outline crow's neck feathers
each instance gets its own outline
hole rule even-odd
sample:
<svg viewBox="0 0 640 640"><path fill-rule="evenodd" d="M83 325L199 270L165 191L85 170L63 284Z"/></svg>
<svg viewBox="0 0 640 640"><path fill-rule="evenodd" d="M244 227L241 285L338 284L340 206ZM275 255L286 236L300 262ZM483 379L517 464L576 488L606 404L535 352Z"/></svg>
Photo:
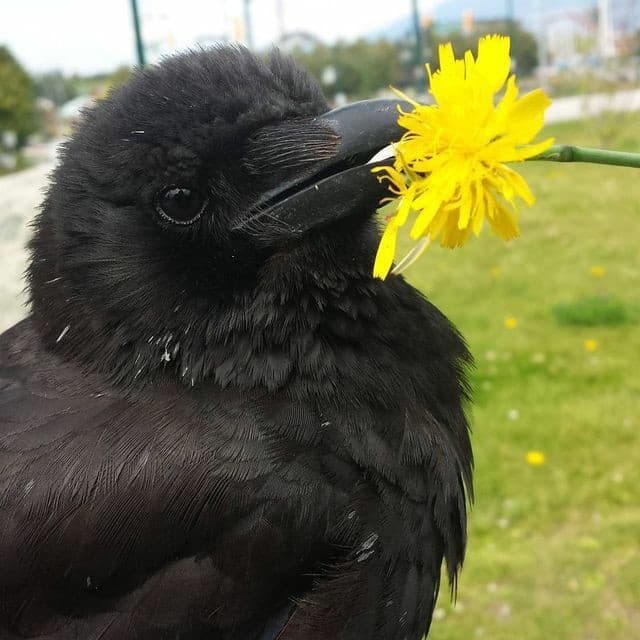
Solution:
<svg viewBox="0 0 640 640"><path fill-rule="evenodd" d="M367 330L380 320L385 305L393 315L392 287L371 279L369 260L377 237L370 223L356 224L347 232L312 238L271 255L261 264L236 266L235 273L229 272L230 261L211 257L210 273L203 273L204 265L185 267L182 275L157 264L164 256L149 256L132 239L127 252L142 255L131 258L124 254L120 260L105 258L90 247L74 246L72 256L66 258L47 212L47 202L32 244L33 257L29 275L34 319L49 348L68 359L103 374L118 385L137 386L151 380L173 378L190 387L208 381L224 387L263 388L274 392L298 377L309 378L316 384L335 384L337 353L350 340L355 346L368 337Z"/></svg>

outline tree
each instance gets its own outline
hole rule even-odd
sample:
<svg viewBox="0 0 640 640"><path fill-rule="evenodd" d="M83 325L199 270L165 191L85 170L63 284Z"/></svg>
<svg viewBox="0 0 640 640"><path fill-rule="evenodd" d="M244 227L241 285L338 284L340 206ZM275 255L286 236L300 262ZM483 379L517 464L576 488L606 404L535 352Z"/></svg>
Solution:
<svg viewBox="0 0 640 640"><path fill-rule="evenodd" d="M292 52L293 58L312 73L322 84L327 93L343 93L353 98L369 97L381 88L385 88L392 84L396 85L400 83L403 75L403 64L401 58L401 45L387 40L369 41L362 38L354 42L339 42L332 46L319 44L311 49L296 48ZM333 68L336 76L327 82L326 68Z"/></svg>
<svg viewBox="0 0 640 640"><path fill-rule="evenodd" d="M0 131L12 131L16 133L18 138L18 146L22 146L28 136L36 130L37 123L34 105L35 93L32 79L16 60L5 46L0 46Z"/></svg>
<svg viewBox="0 0 640 640"><path fill-rule="evenodd" d="M50 99L56 105L61 105L76 97L78 93L71 79L59 71L55 71L45 73L35 77L34 81L36 93L39 96Z"/></svg>
<svg viewBox="0 0 640 640"><path fill-rule="evenodd" d="M518 75L527 75L532 73L538 65L538 46L534 35L523 29L519 23L515 22L511 24L502 20L487 20L475 24L473 31L466 33L458 31L450 32L438 38L439 43L452 42L455 53L459 57L467 50L477 51L477 43L479 38L485 35L498 33L511 35L511 55L516 65L515 70Z"/></svg>
<svg viewBox="0 0 640 640"><path fill-rule="evenodd" d="M131 76L133 72L132 68L127 65L121 65L114 70L107 78L106 82L108 89L112 89L117 87L123 84L128 81Z"/></svg>

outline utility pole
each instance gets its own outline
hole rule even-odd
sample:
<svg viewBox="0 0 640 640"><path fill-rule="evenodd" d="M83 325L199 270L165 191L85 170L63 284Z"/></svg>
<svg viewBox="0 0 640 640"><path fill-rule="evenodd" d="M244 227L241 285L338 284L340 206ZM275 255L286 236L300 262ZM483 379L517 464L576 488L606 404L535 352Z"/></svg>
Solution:
<svg viewBox="0 0 640 640"><path fill-rule="evenodd" d="M514 8L514 4L513 0L506 0L506 10L507 30L507 34L511 41L511 51L513 53L514 43L515 27ZM515 71L517 67L517 60L512 53L511 56L511 61L512 71Z"/></svg>
<svg viewBox="0 0 640 640"><path fill-rule="evenodd" d="M251 14L251 0L244 0L244 15L245 37L247 46L249 49L253 49L253 36Z"/></svg>
<svg viewBox="0 0 640 640"><path fill-rule="evenodd" d="M506 0L506 8L507 26L509 36L513 41L515 21L514 14L514 4L513 0Z"/></svg>
<svg viewBox="0 0 640 640"><path fill-rule="evenodd" d="M599 0L598 7L598 17L599 45L600 55L605 59L615 56L616 50L611 15L611 8L609 0Z"/></svg>
<svg viewBox="0 0 640 640"><path fill-rule="evenodd" d="M137 0L131 0L131 7L134 27L137 61L139 66L143 67L146 63L144 46L141 33L141 25L138 7L137 4Z"/></svg>
<svg viewBox="0 0 640 640"><path fill-rule="evenodd" d="M417 0L412 0L412 12L415 42L415 54L414 69L416 85L416 89L420 92L423 88L423 81L422 76L419 72L424 62L423 40Z"/></svg>

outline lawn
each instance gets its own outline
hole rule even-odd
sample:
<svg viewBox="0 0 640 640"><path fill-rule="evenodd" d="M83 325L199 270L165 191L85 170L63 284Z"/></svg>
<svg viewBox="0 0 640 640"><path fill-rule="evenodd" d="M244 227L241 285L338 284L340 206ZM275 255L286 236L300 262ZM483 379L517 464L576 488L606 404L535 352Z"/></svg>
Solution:
<svg viewBox="0 0 640 640"><path fill-rule="evenodd" d="M457 607L450 606L446 587L440 598L430 639L437 640L624 640L640 637L640 310L640 173L631 169L537 163L522 167L538 200L533 209L521 211L522 237L507 245L487 234L456 252L433 247L406 273L463 331L476 358L472 415L476 461L476 502L471 516L468 558L461 578ZM5 235L0 325L6 326L23 314L17 302L26 230L8 203L0 233ZM550 128L561 142L597 144L598 126L582 122ZM621 117L614 146L640 151L640 115ZM542 451L546 463L530 467L525 458L529 451ZM34 185L31 208L40 197Z"/></svg>
<svg viewBox="0 0 640 640"><path fill-rule="evenodd" d="M432 247L406 276L455 322L467 339L477 363L473 372L474 400L471 412L476 463L476 499L470 520L468 556L460 583L457 607L451 605L445 588L441 594L430 638L437 640L488 638L492 640L610 640L640 638L640 310L640 177L635 169L530 162L522 169L538 199L534 208L521 211L522 237L507 245L488 234L456 251ZM583 122L548 127L560 142L597 144L597 126ZM640 150L640 115L628 116L614 145L629 150ZM530 466L525 458L530 450L544 453L544 465Z"/></svg>

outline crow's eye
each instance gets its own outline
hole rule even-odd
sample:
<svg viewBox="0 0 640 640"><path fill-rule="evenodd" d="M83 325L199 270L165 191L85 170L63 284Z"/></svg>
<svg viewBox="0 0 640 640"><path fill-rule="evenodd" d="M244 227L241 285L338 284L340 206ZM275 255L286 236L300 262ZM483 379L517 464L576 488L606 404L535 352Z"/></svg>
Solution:
<svg viewBox="0 0 640 640"><path fill-rule="evenodd" d="M164 189L158 193L155 199L155 207L157 212L164 220L177 225L188 225L196 221L200 216L208 200L195 189L188 187L182 187L172 186Z"/></svg>

